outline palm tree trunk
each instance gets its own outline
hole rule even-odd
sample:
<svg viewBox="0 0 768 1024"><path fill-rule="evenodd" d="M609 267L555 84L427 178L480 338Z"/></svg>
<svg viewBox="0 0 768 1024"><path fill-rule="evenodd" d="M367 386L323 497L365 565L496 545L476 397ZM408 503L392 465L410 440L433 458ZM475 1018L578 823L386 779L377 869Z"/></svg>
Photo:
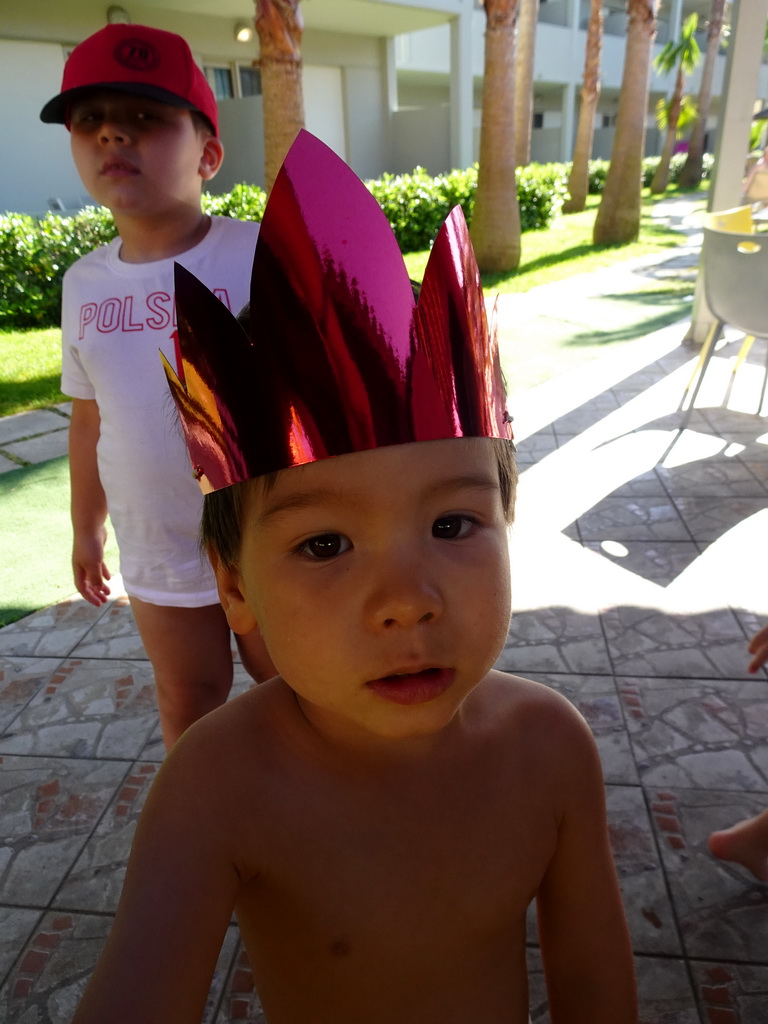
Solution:
<svg viewBox="0 0 768 1024"><path fill-rule="evenodd" d="M665 192L669 181L670 165L676 139L685 82L685 78L682 66L679 66L675 86L669 109L666 132L659 163L653 176L650 188L651 194L661 194Z"/></svg>
<svg viewBox="0 0 768 1024"><path fill-rule="evenodd" d="M265 189L269 192L279 169L299 130L304 127L304 115L301 74L302 64L300 46L303 27L298 0L255 0L256 8L255 24L260 43L260 57L258 63L261 73L264 125L265 159Z"/></svg>
<svg viewBox="0 0 768 1024"><path fill-rule="evenodd" d="M602 0L591 0L590 14L585 51L585 60L580 99L579 117L571 171L568 182L569 197L566 201L563 208L565 212L576 212L584 209L589 185L589 162L592 152L594 133L594 120L600 94L600 64L604 16Z"/></svg>
<svg viewBox="0 0 768 1024"><path fill-rule="evenodd" d="M639 232L641 209L641 177L645 140L652 45L656 32L656 16L659 0L627 0L628 19L624 65L616 128L610 163L602 198L595 222L593 237L595 244L625 243L636 239Z"/></svg>
<svg viewBox="0 0 768 1024"><path fill-rule="evenodd" d="M485 0L486 26L484 76L478 181L470 234L481 271L509 271L517 268L520 257L520 221L515 170L514 121L514 57L515 35L519 0Z"/></svg>
<svg viewBox="0 0 768 1024"><path fill-rule="evenodd" d="M703 165L704 139L711 100L713 77L723 26L726 0L712 0L708 24L706 51L703 66L697 105L698 116L691 132L687 157L679 181L680 187L694 187L701 181Z"/></svg>
<svg viewBox="0 0 768 1024"><path fill-rule="evenodd" d="M519 0L520 8L515 55L515 132L516 166L525 166L531 161L531 151L533 106L533 84L535 40L540 0Z"/></svg>

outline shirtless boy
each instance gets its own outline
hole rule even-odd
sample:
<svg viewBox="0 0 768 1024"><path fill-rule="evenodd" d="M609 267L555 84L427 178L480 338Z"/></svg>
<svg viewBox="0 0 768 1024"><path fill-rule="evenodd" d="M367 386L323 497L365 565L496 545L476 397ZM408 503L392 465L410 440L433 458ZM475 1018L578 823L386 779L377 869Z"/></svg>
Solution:
<svg viewBox="0 0 768 1024"><path fill-rule="evenodd" d="M486 325L480 285L460 211L454 211L436 241L415 314L405 269L387 224L354 175L318 141L302 132L285 161L264 217L254 263L252 346L188 273L176 280L186 386L172 380L193 465L206 494L203 526L228 621L236 632L258 629L280 674L192 725L166 759L140 821L115 925L75 1020L86 1022L198 1022L219 950L234 907L267 1019L273 1024L519 1024L527 1023L526 909L535 897L552 1024L632 1024L637 1021L631 951L608 840L599 760L587 725L567 701L545 686L492 670L505 640L511 608L507 529L514 510L515 471L497 355Z"/></svg>

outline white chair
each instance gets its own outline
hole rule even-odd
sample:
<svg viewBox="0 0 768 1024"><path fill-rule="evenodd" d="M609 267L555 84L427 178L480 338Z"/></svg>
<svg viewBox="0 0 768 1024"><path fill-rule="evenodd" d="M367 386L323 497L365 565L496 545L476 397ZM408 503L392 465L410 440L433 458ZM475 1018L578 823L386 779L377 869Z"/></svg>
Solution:
<svg viewBox="0 0 768 1024"><path fill-rule="evenodd" d="M755 227L752 215L752 208L749 204L714 212L702 214L702 226L723 231L738 233L754 233ZM747 356L754 342L754 336L748 335L744 340L732 370L732 379ZM708 350L706 345L701 348L699 359L686 389L686 395L693 385L702 368L706 354ZM703 273L702 266L699 273Z"/></svg>
<svg viewBox="0 0 768 1024"><path fill-rule="evenodd" d="M748 340L758 337L768 340L768 238L758 234L727 231L704 227L700 271L703 275L704 293L708 307L716 319L704 343L696 370L684 393L681 409L690 393L690 398L681 423L681 429L687 425L708 366L724 328L728 325L744 332ZM768 350L765 371L757 414L762 409L768 378ZM737 371L746 353L742 350L733 372Z"/></svg>

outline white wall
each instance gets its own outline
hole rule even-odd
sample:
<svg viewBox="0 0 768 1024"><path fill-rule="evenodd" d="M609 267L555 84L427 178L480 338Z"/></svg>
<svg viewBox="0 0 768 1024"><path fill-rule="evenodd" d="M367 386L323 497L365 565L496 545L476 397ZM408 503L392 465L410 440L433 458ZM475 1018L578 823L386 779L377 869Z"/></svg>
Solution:
<svg viewBox="0 0 768 1024"><path fill-rule="evenodd" d="M433 175L449 169L450 159L449 106L442 106L398 111L394 113L392 122L393 138L393 156L391 170L395 173L407 173L413 170L415 166L420 165Z"/></svg>
<svg viewBox="0 0 768 1024"><path fill-rule="evenodd" d="M553 83L579 82L583 71L584 51L586 43L586 30L579 30L575 36L569 26L551 23L542 19L555 11L555 3L542 7L537 34L534 75L536 79ZM398 71L448 74L450 63L447 27L443 26L398 38L395 52ZM621 83L623 68L626 14L622 9L613 15L621 29L618 35L604 34L601 61L601 78L604 88L618 88ZM473 75L480 76L483 71L483 46L485 14L475 10L473 18ZM717 61L714 88L715 95L720 92L726 59L721 55ZM660 77L654 75L652 88L665 90L672 85L672 76ZM768 66L763 65L760 72L761 96L768 85ZM689 79L691 91L697 91L701 68ZM657 40L654 53L661 52L661 42Z"/></svg>
<svg viewBox="0 0 768 1024"><path fill-rule="evenodd" d="M397 127L397 170L410 169L416 162L445 171L449 166L437 163L441 149L426 131L420 135L410 127L417 123L418 107L430 112L448 101L448 78L450 63L447 27L440 27L397 38L395 50L398 75L398 96L401 107L408 107L412 116L409 121L396 114L393 122ZM561 89L572 82L575 86L574 126L578 115L578 94L583 72L586 31L558 23L568 4L554 0L542 7L537 32L534 68L534 92L540 86L540 97L535 107L536 111L562 110ZM622 3L615 3L616 12L612 22L620 34L604 34L601 56L602 111L614 115L623 74L626 16ZM532 131L532 158L539 161L569 159L570 154L563 151L562 133L551 119L545 119L545 128ZM674 75L660 76L652 68L649 103L649 127L646 140L646 153L659 153L659 136L653 125L656 99L669 93L674 85ZM473 71L476 83L482 81L485 14L475 10L473 18ZM609 158L615 129L602 127L596 132L593 150L594 156ZM725 68L725 56L717 59L713 86L714 98L709 124L714 125ZM768 65L762 64L759 74L758 96L768 96ZM688 81L688 91L694 95L698 92L701 71L700 67ZM588 2L583 0L581 24L585 24ZM480 93L475 99L476 115L481 103ZM475 130L475 160L478 154L477 134ZM661 42L657 41L655 53L661 52Z"/></svg>
<svg viewBox="0 0 768 1024"><path fill-rule="evenodd" d="M362 179L378 177L384 171L391 170L392 159L390 114L387 108L387 97L384 67L349 66L343 69L345 87L344 91L347 138L347 161L352 168Z"/></svg>
<svg viewBox="0 0 768 1024"><path fill-rule="evenodd" d="M59 91L63 66L63 54L61 46L54 44L26 42L7 42L0 39L0 66L4 80L12 84L12 89L4 90L5 98L0 110L0 137L4 139L2 167L0 174L0 212L46 212L50 198L58 198L68 207L78 207L85 191L74 168L70 153L68 132L63 125L44 125L39 120L39 113L44 104Z"/></svg>
<svg viewBox="0 0 768 1024"><path fill-rule="evenodd" d="M205 186L206 190L217 195L231 191L234 185L242 183L264 186L264 157L262 100L260 96L218 101L220 133L225 152L223 164L217 176Z"/></svg>
<svg viewBox="0 0 768 1024"><path fill-rule="evenodd" d="M347 160L347 149L344 110L342 72L340 67L317 67L304 65L303 69L302 82L306 128L324 142L343 159Z"/></svg>

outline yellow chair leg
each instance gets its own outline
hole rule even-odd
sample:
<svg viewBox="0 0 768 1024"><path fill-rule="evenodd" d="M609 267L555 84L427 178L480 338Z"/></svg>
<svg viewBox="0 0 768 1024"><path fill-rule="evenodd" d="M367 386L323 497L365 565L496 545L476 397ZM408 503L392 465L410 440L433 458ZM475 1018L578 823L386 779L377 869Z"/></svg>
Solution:
<svg viewBox="0 0 768 1024"><path fill-rule="evenodd" d="M734 376L746 358L755 340L755 336L746 336L743 342L740 350L732 368L732 373Z"/></svg>
<svg viewBox="0 0 768 1024"><path fill-rule="evenodd" d="M718 322L714 322L701 348L700 355L691 377L685 389L681 406L683 405L698 375L703 369L709 355L709 352L716 339L716 335L719 326Z"/></svg>

